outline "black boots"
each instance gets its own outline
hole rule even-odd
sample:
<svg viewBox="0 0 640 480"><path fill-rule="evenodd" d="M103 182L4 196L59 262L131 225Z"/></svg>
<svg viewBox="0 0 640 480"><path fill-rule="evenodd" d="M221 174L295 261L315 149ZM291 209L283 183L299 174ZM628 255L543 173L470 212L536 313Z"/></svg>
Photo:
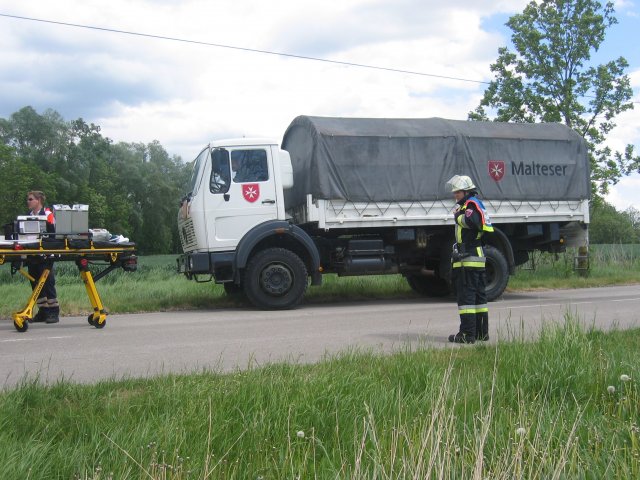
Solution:
<svg viewBox="0 0 640 480"><path fill-rule="evenodd" d="M448 338L449 342L453 343L470 344L474 344L476 341L476 337L460 332L454 335L450 335Z"/></svg>
<svg viewBox="0 0 640 480"><path fill-rule="evenodd" d="M454 335L450 335L448 338L449 342L454 343L474 344L477 341L489 341L489 337L488 333L486 334L475 337L473 337L467 334L460 332Z"/></svg>
<svg viewBox="0 0 640 480"><path fill-rule="evenodd" d="M454 335L450 335L448 339L450 343L473 344L476 340L476 333L477 317L476 313L468 313L460 313L460 323L459 332Z"/></svg>
<svg viewBox="0 0 640 480"><path fill-rule="evenodd" d="M488 324L488 313L482 312L484 313L476 313L476 339L479 341L489 341Z"/></svg>
<svg viewBox="0 0 640 480"><path fill-rule="evenodd" d="M31 322L33 323L44 322L46 321L47 315L44 309L40 308L30 321Z"/></svg>
<svg viewBox="0 0 640 480"><path fill-rule="evenodd" d="M37 313L29 322L36 323L43 322L49 324L59 323L59 312L55 309L49 309L45 307L39 309Z"/></svg>

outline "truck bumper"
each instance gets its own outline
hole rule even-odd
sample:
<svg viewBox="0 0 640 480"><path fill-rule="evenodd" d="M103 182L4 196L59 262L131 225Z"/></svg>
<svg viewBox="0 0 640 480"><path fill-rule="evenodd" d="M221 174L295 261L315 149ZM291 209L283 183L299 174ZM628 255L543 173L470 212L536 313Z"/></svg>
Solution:
<svg viewBox="0 0 640 480"><path fill-rule="evenodd" d="M184 274L187 278L192 279L197 275L214 275L216 282L220 283L229 281L233 279L235 252L213 252L187 253L182 255L177 258L177 269L178 273Z"/></svg>

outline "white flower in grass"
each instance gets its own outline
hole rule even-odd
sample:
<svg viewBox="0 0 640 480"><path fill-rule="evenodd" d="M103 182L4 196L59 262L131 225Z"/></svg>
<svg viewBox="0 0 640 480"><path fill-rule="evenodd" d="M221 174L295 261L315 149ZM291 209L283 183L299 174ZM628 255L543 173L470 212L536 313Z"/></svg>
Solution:
<svg viewBox="0 0 640 480"><path fill-rule="evenodd" d="M526 434L527 432L526 428L522 427L520 427L516 429L516 433L518 436L522 436Z"/></svg>
<svg viewBox="0 0 640 480"><path fill-rule="evenodd" d="M607 387L607 390L609 394L614 394L616 390L614 386L611 385Z"/></svg>
<svg viewBox="0 0 640 480"><path fill-rule="evenodd" d="M631 380L631 377L625 374L623 374L620 376L620 380L623 382L627 382Z"/></svg>
<svg viewBox="0 0 640 480"><path fill-rule="evenodd" d="M304 431L298 431L297 434L296 434L298 438L305 438L305 435Z"/></svg>

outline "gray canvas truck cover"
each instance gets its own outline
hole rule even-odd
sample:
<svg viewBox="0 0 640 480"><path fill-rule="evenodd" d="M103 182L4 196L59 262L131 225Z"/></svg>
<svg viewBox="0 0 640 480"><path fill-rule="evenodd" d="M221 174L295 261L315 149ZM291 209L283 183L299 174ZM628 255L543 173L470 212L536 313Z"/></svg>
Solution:
<svg viewBox="0 0 640 480"><path fill-rule="evenodd" d="M482 198L494 200L527 200L532 201L581 200L590 198L589 163L584 140L570 128L560 124L529 124L459 121L438 118L418 119L372 119L299 116L290 124L284 135L282 148L291 154L295 186L285 192L286 208L306 203L306 194L312 194L315 198L365 202L431 201L451 198L451 193L445 184L454 175L467 175L472 178Z"/></svg>

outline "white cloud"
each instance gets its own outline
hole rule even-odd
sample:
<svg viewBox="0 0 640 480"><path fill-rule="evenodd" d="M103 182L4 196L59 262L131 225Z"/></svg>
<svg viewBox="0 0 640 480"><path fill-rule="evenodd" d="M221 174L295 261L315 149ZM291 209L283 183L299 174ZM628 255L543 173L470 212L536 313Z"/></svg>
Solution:
<svg viewBox="0 0 640 480"><path fill-rule="evenodd" d="M2 18L1 40L11 47L1 53L4 68L0 75L0 87L13 101L4 102L4 116L29 103L41 110L51 106L68 118L82 116L101 125L105 133L117 141L148 141L157 138L171 151L190 159L204 142L219 134L271 135L279 139L290 121L299 114L382 116L439 116L465 118L482 90L480 85L432 78L396 74L217 48ZM184 1L72 1L58 2L24 1L19 4L0 0L0 10L19 15L258 49L270 49L463 78L485 78L498 46L505 41L498 34L482 31L481 19L497 12L508 12L522 7L525 1L490 0L480 4L471 0L461 0L452 7L435 0L401 0L392 4L376 0L348 0L328 4L307 0L272 3L254 0Z"/></svg>
<svg viewBox="0 0 640 480"><path fill-rule="evenodd" d="M618 211L623 211L633 206L634 208L639 209L640 202L638 203L640 188L640 174L636 173L622 179L620 181L614 188L612 188L610 193L606 198L607 202L608 202L615 206Z"/></svg>
<svg viewBox="0 0 640 480"><path fill-rule="evenodd" d="M640 156L640 104L635 104L635 109L624 112L616 118L616 127L609 136L607 143L611 148L622 152L627 144L631 144L635 146L635 154ZM640 174L634 173L628 177L622 178L618 184L611 187L609 195L605 199L619 210L624 210L631 206L637 208L640 204ZM640 68L629 72L630 82L634 92L640 92ZM636 102L640 102L640 94L637 93L633 99Z"/></svg>
<svg viewBox="0 0 640 480"><path fill-rule="evenodd" d="M634 6L634 2L630 0L614 0L613 3L616 10L630 9Z"/></svg>

